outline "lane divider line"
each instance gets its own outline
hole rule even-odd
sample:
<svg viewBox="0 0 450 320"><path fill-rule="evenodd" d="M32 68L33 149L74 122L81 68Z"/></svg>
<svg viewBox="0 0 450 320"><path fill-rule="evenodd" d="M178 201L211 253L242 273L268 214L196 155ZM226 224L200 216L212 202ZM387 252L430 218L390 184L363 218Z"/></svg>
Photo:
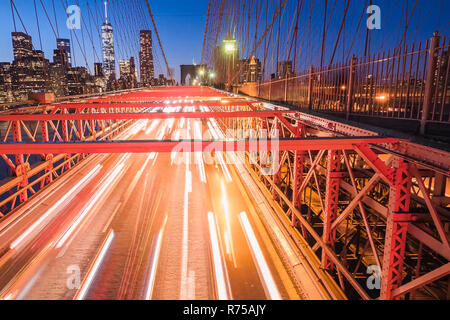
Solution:
<svg viewBox="0 0 450 320"><path fill-rule="evenodd" d="M263 281L267 297L268 296L272 300L282 300L281 296L276 285L271 273L270 269L264 257L263 253L252 228L247 216L246 212L241 212L239 216L241 224L243 228L246 238L251 249L252 254L258 268L260 276L265 281Z"/></svg>
<svg viewBox="0 0 450 320"><path fill-rule="evenodd" d="M101 265L101 264L105 257L107 252L108 251L115 236L114 230L111 230L108 235L106 239L102 245L100 250L94 260L93 265L89 269L86 277L81 284L80 288L74 296L73 300L84 300L85 297L93 281L93 280Z"/></svg>
<svg viewBox="0 0 450 320"><path fill-rule="evenodd" d="M154 254L152 260L151 269L145 297L146 297L146 300L151 300L153 293L156 275L156 271L158 266L158 262L161 250L162 241L164 233L168 218L168 216L166 216L162 227L158 235Z"/></svg>
<svg viewBox="0 0 450 320"><path fill-rule="evenodd" d="M222 255L220 247L215 216L213 212L208 212L208 220L210 236L214 267L216 282L217 294L218 300L228 300L232 299L231 294L228 289L228 284L225 267L223 263Z"/></svg>

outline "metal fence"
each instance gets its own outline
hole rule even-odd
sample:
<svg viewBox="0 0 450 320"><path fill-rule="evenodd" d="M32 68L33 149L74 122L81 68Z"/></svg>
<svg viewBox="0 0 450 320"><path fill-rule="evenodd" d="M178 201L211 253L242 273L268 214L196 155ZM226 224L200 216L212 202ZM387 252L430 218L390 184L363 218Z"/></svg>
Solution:
<svg viewBox="0 0 450 320"><path fill-rule="evenodd" d="M303 108L323 112L345 115L347 119L354 115L371 117L410 120L416 120L420 125L420 130L423 135L429 123L450 124L450 85L449 81L450 63L449 44L446 38L435 33L433 37L425 42L411 45L404 45L392 50L359 59L354 57L348 61L317 69L312 68L293 77L288 77L258 84L257 91L260 98L273 101L283 102Z"/></svg>

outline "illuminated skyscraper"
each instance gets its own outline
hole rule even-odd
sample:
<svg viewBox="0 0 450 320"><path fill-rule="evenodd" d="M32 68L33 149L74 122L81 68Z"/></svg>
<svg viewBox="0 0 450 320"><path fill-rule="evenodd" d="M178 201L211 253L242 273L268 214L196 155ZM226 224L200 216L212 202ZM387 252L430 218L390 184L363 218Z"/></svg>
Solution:
<svg viewBox="0 0 450 320"><path fill-rule="evenodd" d="M128 75L130 75L130 60L120 60L119 62L120 76L122 77Z"/></svg>
<svg viewBox="0 0 450 320"><path fill-rule="evenodd" d="M242 83L253 82L258 82L262 81L262 68L260 60L254 57L254 56L250 59L244 59L240 60L240 66L239 71L240 69L239 83L244 84Z"/></svg>
<svg viewBox="0 0 450 320"><path fill-rule="evenodd" d="M71 67L71 51L70 40L68 39L57 38L57 49L61 51L66 55L67 59L68 67Z"/></svg>
<svg viewBox="0 0 450 320"><path fill-rule="evenodd" d="M278 79L279 79L291 76L293 75L293 66L292 61L279 61L277 65L277 73L276 75Z"/></svg>
<svg viewBox="0 0 450 320"><path fill-rule="evenodd" d="M115 57L114 44L113 29L112 25L108 22L107 7L107 1L105 1L105 22L102 26L102 37L103 59L104 71L107 78L108 78L113 74L115 78Z"/></svg>
<svg viewBox="0 0 450 320"><path fill-rule="evenodd" d="M152 46L152 35L151 30L140 30L140 51L139 55L140 65L140 70L141 84L145 86L150 85L154 77L154 66Z"/></svg>
<svg viewBox="0 0 450 320"><path fill-rule="evenodd" d="M21 59L32 56L33 47L32 44L32 37L27 34L20 32L12 32L12 38L14 57L16 60Z"/></svg>

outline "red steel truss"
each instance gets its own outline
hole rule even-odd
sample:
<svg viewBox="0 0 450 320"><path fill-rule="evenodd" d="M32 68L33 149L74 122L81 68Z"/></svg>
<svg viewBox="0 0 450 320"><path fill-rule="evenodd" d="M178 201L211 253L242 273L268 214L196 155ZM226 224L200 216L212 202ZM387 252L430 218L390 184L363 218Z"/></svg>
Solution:
<svg viewBox="0 0 450 320"><path fill-rule="evenodd" d="M208 152L223 151L227 152L238 151L244 151L267 152L273 150L285 151L288 150L320 150L335 147L343 150L352 149L359 145L374 143L395 143L399 139L389 138L357 137L353 138L299 138L272 140L260 140L256 139L229 141L221 141L217 140L205 141L197 141L193 140L185 141L122 141L118 140L108 141L61 142L23 143L25 142L9 143L0 143L0 153L5 154L21 154L26 153L31 154L54 153L140 153L163 152L171 152L175 150L182 150L180 152Z"/></svg>
<svg viewBox="0 0 450 320"><path fill-rule="evenodd" d="M328 150L328 160L327 175L325 197L325 202L324 223L323 234L324 242L333 249L336 236L336 230L332 228L332 223L336 220L338 213L339 191L340 185L339 181L342 176L340 171L341 161L341 155L339 151L333 150ZM329 269L333 266L331 261L327 257L325 251L322 254L322 265L324 269Z"/></svg>
<svg viewBox="0 0 450 320"><path fill-rule="evenodd" d="M0 155L10 169L12 177L0 186L0 209L3 215L14 214L14 209L86 157L94 153L222 151L242 151L247 168L261 190L272 197L273 207L288 224L286 229L299 246L321 280L326 283L331 279L351 298L412 299L427 296L441 298L448 294L450 250L448 232L450 218L448 193L450 170L450 153L395 138L381 136L376 132L305 113L290 110L200 87L177 87L145 90L50 105L18 109L0 114L0 122L5 124L6 131L1 132ZM196 118L206 122L214 118L227 139L177 141L171 140L145 141L121 140L120 133L137 120L176 119ZM278 152L280 170L270 175L260 173L267 164L250 162L250 151ZM368 288L369 266L378 266L381 288ZM195 108L195 112L164 112L155 108L167 109L171 107ZM257 132L258 137L243 136L237 129Z"/></svg>
<svg viewBox="0 0 450 320"><path fill-rule="evenodd" d="M298 112L294 111L231 111L229 112L197 112L157 113L74 113L48 114L24 114L0 115L0 121L40 121L87 120L132 120L147 119L151 120L156 119L168 119L172 118L176 119L185 118L195 118L199 119L216 118L246 118L253 117L266 118L273 117L284 114L294 114Z"/></svg>

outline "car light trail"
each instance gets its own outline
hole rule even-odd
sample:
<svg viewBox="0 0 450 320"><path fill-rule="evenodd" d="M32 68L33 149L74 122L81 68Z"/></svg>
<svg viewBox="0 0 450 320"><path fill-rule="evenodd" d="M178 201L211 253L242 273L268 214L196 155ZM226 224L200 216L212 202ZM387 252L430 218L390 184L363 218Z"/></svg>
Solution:
<svg viewBox="0 0 450 320"><path fill-rule="evenodd" d="M195 152L195 156L196 162L198 166L201 182L206 183L206 176L205 169L203 161L203 153L201 152ZM195 121L194 125L194 129L195 139L200 140L202 139L202 135L200 127L200 123L199 121Z"/></svg>
<svg viewBox="0 0 450 320"><path fill-rule="evenodd" d="M154 160L156 157L157 153L153 152L149 154L146 160L142 166L142 167L139 172L142 173L144 171L150 160Z"/></svg>
<svg viewBox="0 0 450 320"><path fill-rule="evenodd" d="M62 197L44 214L37 220L10 245L10 249L16 248L23 240L27 238L30 233L35 229L48 217L58 209L62 209L61 205L65 205L69 202L68 200L77 193L81 192L82 188L94 178L99 172L102 167L103 166L99 164L87 174L73 187Z"/></svg>
<svg viewBox="0 0 450 320"><path fill-rule="evenodd" d="M119 202L108 221L105 225L104 230L103 228L102 233L105 233L111 224L114 219L115 216L119 210L122 205L122 202Z"/></svg>
<svg viewBox="0 0 450 320"><path fill-rule="evenodd" d="M174 161L178 159L177 158L179 154L179 152L171 152L171 165L173 165ZM180 129L177 129L175 132L174 136L174 140L177 141L181 140L180 139L180 133L181 135ZM178 165L178 162L177 163Z"/></svg>
<svg viewBox="0 0 450 320"><path fill-rule="evenodd" d="M13 293L9 293L6 297L1 300L12 300L13 296Z"/></svg>
<svg viewBox="0 0 450 320"><path fill-rule="evenodd" d="M148 135L154 131L160 123L162 121L159 119L155 119L157 120L153 120L149 128L146 130L145 134Z"/></svg>
<svg viewBox="0 0 450 320"><path fill-rule="evenodd" d="M171 119L167 119L167 126L169 133L172 131L174 123L175 123L175 118L169 118Z"/></svg>
<svg viewBox="0 0 450 320"><path fill-rule="evenodd" d="M217 152L216 155L223 172L228 182L232 182L232 178L227 166L227 165L224 160L222 152Z"/></svg>
<svg viewBox="0 0 450 320"><path fill-rule="evenodd" d="M223 152L216 152L216 157L228 182L232 182L232 178L226 163L223 157ZM210 132L215 140L219 140L220 138L219 134L223 136L223 134L214 126L218 127L216 123L214 124L211 119L207 124Z"/></svg>
<svg viewBox="0 0 450 320"><path fill-rule="evenodd" d="M113 183L122 172L123 174L123 170L124 165L120 163L105 181L102 185L98 190L94 196L88 203L78 216L74 223L71 226L64 234L60 239L57 244L56 248L61 248L70 236L91 210L94 206L94 205L98 204L99 200L102 196L106 196L106 192L107 188L110 188Z"/></svg>
<svg viewBox="0 0 450 320"><path fill-rule="evenodd" d="M210 212L208 214L208 220L210 235L212 255L213 255L214 268L216 281L218 298L220 300L228 300L232 298L229 296L227 288L228 287L225 272L224 266L222 262L222 256L219 244L219 242L216 223L214 213Z"/></svg>
<svg viewBox="0 0 450 320"><path fill-rule="evenodd" d="M128 153L126 154L118 161L117 165L121 165L126 163L129 159L132 156L130 155L132 154Z"/></svg>
<svg viewBox="0 0 450 320"><path fill-rule="evenodd" d="M180 134L181 134L179 130L176 130L174 135L174 139L175 141L179 141L180 139Z"/></svg>
<svg viewBox="0 0 450 320"><path fill-rule="evenodd" d="M228 254L230 254L229 241L228 232L225 231L224 233L224 237L226 248L227 255Z"/></svg>
<svg viewBox="0 0 450 320"><path fill-rule="evenodd" d="M281 296L278 290L269 268L263 254L255 235L247 216L246 212L241 212L240 216L240 221L242 225L245 235L249 244L260 273L263 279L265 284L265 288L268 294L272 300L281 300Z"/></svg>
<svg viewBox="0 0 450 320"><path fill-rule="evenodd" d="M180 296L181 300L185 300L188 290L186 287L187 280L188 258L188 230L189 214L188 210L189 198L189 193L192 192L192 175L189 169L189 160L190 154L186 152L186 160L185 183L184 201L183 208L183 223L182 246L182 254L181 277Z"/></svg>
<svg viewBox="0 0 450 320"><path fill-rule="evenodd" d="M145 122L145 121L140 120L131 128L133 128L126 137L125 139L127 139L132 136L135 135L145 128L146 123Z"/></svg>
<svg viewBox="0 0 450 320"><path fill-rule="evenodd" d="M166 216L162 227L158 235L157 241L154 254L152 260L150 275L149 280L147 287L146 294L146 299L150 301L152 296L155 280L157 267L161 249L162 240L165 228L167 222L168 216Z"/></svg>
<svg viewBox="0 0 450 320"><path fill-rule="evenodd" d="M95 262L88 272L88 275L83 282L80 289L75 296L73 300L83 300L90 287L95 276L98 271L105 256L110 247L115 235L113 230L111 230L99 253L94 260Z"/></svg>
<svg viewBox="0 0 450 320"><path fill-rule="evenodd" d="M208 121L207 125L208 125L209 130L211 134L215 140L219 140L219 137L216 132L214 128L212 127L211 122L212 121Z"/></svg>
<svg viewBox="0 0 450 320"><path fill-rule="evenodd" d="M237 266L234 249L231 231L230 219L229 214L229 204L226 192L225 184L223 179L221 179L222 200L222 204L224 208L224 213L226 224L226 230L227 236L226 240L227 246L231 247L231 253L233 261L234 267L236 268ZM230 250L227 250L228 254Z"/></svg>

